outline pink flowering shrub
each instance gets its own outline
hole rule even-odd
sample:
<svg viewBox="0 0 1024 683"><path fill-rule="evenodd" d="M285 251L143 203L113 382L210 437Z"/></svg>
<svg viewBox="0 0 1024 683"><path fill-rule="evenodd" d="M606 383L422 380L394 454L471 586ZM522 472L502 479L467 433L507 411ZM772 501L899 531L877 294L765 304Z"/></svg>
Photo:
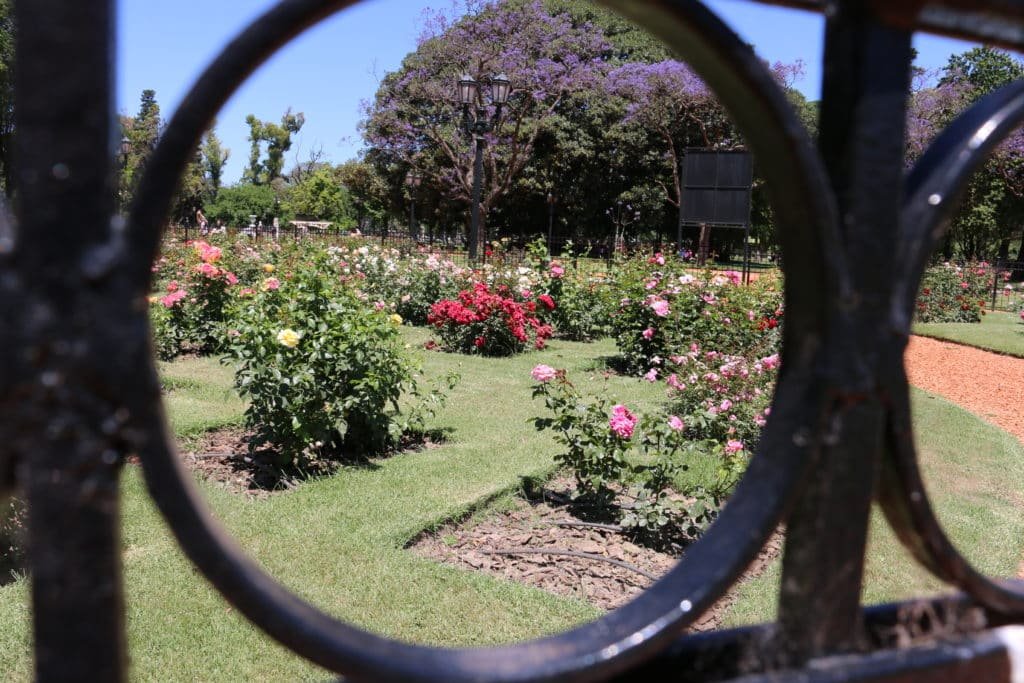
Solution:
<svg viewBox="0 0 1024 683"><path fill-rule="evenodd" d="M713 518L732 482L719 479L711 485L688 483L684 474L695 459L708 457L703 444L688 437L685 422L677 415L639 415L623 404L610 405L604 398L581 396L563 371L539 364L530 373L537 382L533 389L533 397L542 399L550 415L533 419L537 430L551 430L563 450L555 456L557 462L571 472L576 482L575 497L614 514L621 525L639 535L658 538L673 535L696 536Z"/></svg>
<svg viewBox="0 0 1024 683"><path fill-rule="evenodd" d="M727 454L750 453L756 448L761 430L766 421L780 361L777 353L753 360L712 351L705 351L695 345L687 353L673 356L667 360L664 371L669 394L669 411L682 417L685 422L687 434L692 439L723 445Z"/></svg>
<svg viewBox="0 0 1024 683"><path fill-rule="evenodd" d="M729 349L731 353L746 356L769 353L777 346L781 330L780 325L783 316L781 292L769 278L745 286L740 283L739 273L706 271L696 274L685 271L680 263L656 255L647 259L637 259L625 265L617 277L618 303L609 318L624 367L630 372L644 374L659 366L666 358L687 348L693 343L710 348Z"/></svg>
<svg viewBox="0 0 1024 683"><path fill-rule="evenodd" d="M151 320L154 342L158 356L163 359L170 359L185 351L206 354L222 350L226 344L225 325L230 313L231 290L239 283L239 278L225 263L225 250L200 240L172 250L157 264L157 272L168 278L161 285L160 291L151 296Z"/></svg>
<svg viewBox="0 0 1024 683"><path fill-rule="evenodd" d="M969 263L961 267L947 263L930 269L926 272L917 298L915 319L919 322L980 322L985 312L986 301L990 299L993 287L993 272L988 263Z"/></svg>
<svg viewBox="0 0 1024 683"><path fill-rule="evenodd" d="M437 330L446 350L464 353L476 353L493 356L505 356L521 352L532 346L537 349L544 348L546 341L552 334L552 328L540 320L536 314L539 306L533 301L523 303L516 300L509 287L501 286L492 291L485 283L477 282L471 289L460 292L456 300L442 300L432 306L427 321Z"/></svg>

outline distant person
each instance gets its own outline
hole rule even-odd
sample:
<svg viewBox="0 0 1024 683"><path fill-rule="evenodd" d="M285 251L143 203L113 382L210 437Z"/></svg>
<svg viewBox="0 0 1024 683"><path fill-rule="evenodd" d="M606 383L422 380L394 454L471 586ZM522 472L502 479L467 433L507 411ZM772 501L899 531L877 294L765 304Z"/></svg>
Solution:
<svg viewBox="0 0 1024 683"><path fill-rule="evenodd" d="M204 236L208 234L208 221L206 217L201 208L197 208L196 213L196 222L199 228L200 234Z"/></svg>

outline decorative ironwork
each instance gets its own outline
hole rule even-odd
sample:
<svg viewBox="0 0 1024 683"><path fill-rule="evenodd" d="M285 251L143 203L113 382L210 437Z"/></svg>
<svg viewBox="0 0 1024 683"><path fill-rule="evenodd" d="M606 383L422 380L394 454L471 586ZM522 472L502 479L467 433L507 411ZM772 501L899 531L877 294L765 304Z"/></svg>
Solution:
<svg viewBox="0 0 1024 683"><path fill-rule="evenodd" d="M827 30L820 140L815 147L758 57L703 5L682 0L603 0L666 42L698 72L732 113L767 182L785 256L787 320L781 373L770 420L746 475L719 519L673 570L631 603L589 624L534 642L484 649L442 649L398 643L335 620L285 590L242 553L208 515L171 445L150 350L145 300L173 188L208 123L249 74L295 35L353 2L349 0L283 0L234 39L196 82L167 127L139 185L127 225L114 218L116 141L112 136L112 1L17 0L17 221L0 220L0 493L19 487L29 500L36 674L40 680L123 680L126 660L118 519L118 474L126 454L139 454L149 490L189 558L224 597L264 631L304 657L357 681L524 681L656 678L774 680L930 680L928 672L971 674L988 681L1009 680L1012 647L1001 625L1024 617L1024 587L978 574L948 540L929 505L917 466L902 355L909 333L913 300L926 263L972 171L1024 117L1024 83L1012 84L976 104L944 132L904 178L903 135L913 29L927 28L1024 47L1024 3L1012 1L777 2L825 10ZM868 514L876 492L895 531L923 565L967 594L951 602L919 603L863 611L859 603ZM787 535L778 624L685 638L683 632L730 587L776 527L785 521ZM930 645L936 623L949 645Z"/></svg>

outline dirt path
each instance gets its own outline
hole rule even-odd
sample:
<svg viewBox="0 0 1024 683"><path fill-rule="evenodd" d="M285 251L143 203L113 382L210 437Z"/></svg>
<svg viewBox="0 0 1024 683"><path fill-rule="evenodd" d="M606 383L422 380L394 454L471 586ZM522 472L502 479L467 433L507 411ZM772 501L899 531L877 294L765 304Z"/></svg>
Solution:
<svg viewBox="0 0 1024 683"><path fill-rule="evenodd" d="M965 346L922 337L913 336L904 356L910 383L926 391L937 394L1009 432L1024 443L1024 412L1020 408L1024 394L1024 360Z"/></svg>
<svg viewBox="0 0 1024 683"><path fill-rule="evenodd" d="M905 363L910 383L917 387L945 398L974 414L1000 427L1024 443L1024 412L1019 408L1024 390L1024 359L997 354L975 348L913 335L905 355ZM1018 567L1018 578L1024 579L1024 559Z"/></svg>

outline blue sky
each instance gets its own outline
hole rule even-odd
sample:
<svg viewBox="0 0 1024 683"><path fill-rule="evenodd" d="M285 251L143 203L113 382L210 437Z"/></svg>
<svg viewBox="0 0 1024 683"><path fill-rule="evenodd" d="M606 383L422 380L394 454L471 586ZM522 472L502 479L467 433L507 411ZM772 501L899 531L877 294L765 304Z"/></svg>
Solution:
<svg viewBox="0 0 1024 683"><path fill-rule="evenodd" d="M452 7L452 0L366 0L312 29L287 46L257 72L229 102L218 117L217 132L232 153L226 173L227 182L237 181L248 155L246 115L252 113L263 120L278 120L287 107L305 113L306 123L289 152L286 168L319 147L335 163L357 156L361 143L357 129L361 102L372 97L380 77L400 64L403 57L414 49L424 9ZM148 0L119 0L117 104L119 112L134 116L142 89L153 89L167 119L198 75L231 37L273 4L275 0L177 0L173 3ZM812 13L763 6L746 0L710 0L707 4L767 60L791 62L801 58L806 64L805 77L795 85L811 99L819 97L822 20ZM926 68L941 68L949 55L972 47L969 43L919 35L914 44L920 52L918 63Z"/></svg>

